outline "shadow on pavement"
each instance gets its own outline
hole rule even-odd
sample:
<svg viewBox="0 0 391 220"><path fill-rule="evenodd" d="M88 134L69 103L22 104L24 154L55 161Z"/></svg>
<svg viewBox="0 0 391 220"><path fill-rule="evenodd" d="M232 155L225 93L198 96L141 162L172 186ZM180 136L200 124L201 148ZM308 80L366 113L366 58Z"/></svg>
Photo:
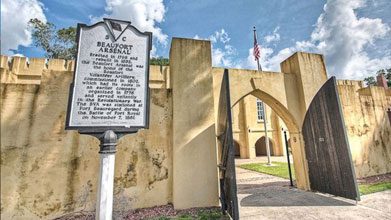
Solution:
<svg viewBox="0 0 391 220"><path fill-rule="evenodd" d="M279 181L263 184L238 184L238 194L250 194L250 195L243 197L240 202L240 206L244 207L255 206L268 206L272 207L283 206L354 206L354 204L340 200L336 198L330 197L326 195L322 195L289 187L289 183L285 181Z"/></svg>

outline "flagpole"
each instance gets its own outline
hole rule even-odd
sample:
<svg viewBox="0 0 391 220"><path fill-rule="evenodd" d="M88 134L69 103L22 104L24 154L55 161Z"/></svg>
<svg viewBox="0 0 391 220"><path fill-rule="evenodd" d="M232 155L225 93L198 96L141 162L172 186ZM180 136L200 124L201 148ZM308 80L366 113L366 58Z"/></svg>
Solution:
<svg viewBox="0 0 391 220"><path fill-rule="evenodd" d="M259 59L255 60L257 61L257 65L258 71L262 71L262 67L259 61ZM254 25L253 29L254 33L254 40L257 40L256 28Z"/></svg>
<svg viewBox="0 0 391 220"><path fill-rule="evenodd" d="M271 154L269 142L267 126L267 113L266 106L263 101L262 103L263 113L264 124L265 138L265 144L267 156L267 164L265 164L269 166L272 165L271 162ZM254 29L254 48L255 50L255 45L258 45L257 41L257 37L256 30L255 26L253 27ZM259 61L259 58L256 58L258 69L258 71L262 71L262 68Z"/></svg>

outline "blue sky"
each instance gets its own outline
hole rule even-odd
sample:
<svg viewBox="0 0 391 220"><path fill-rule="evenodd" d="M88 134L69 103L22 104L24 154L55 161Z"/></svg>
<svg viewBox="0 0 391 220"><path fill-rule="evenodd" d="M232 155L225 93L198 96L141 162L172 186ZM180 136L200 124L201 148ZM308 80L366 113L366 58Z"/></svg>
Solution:
<svg viewBox="0 0 391 220"><path fill-rule="evenodd" d="M35 17L54 23L58 28L74 26L78 23L90 24L99 20L103 17L109 17L129 20L142 31L152 31L155 37L153 55L158 56L168 57L171 38L176 37L207 39L212 41L212 56L214 66L256 69L256 64L252 56L253 38L252 27L257 26L258 40L262 48L261 63L266 70L279 71L279 63L296 51L305 51L325 54L329 74L342 78L359 79L374 73L377 69L391 67L391 2L387 0L250 0L243 1L203 0L192 1L186 0L70 0L1 0L1 24L2 54L22 54L29 57L44 57L43 51L33 46L29 34L29 30L23 22ZM19 20L12 19L13 9L18 11Z"/></svg>

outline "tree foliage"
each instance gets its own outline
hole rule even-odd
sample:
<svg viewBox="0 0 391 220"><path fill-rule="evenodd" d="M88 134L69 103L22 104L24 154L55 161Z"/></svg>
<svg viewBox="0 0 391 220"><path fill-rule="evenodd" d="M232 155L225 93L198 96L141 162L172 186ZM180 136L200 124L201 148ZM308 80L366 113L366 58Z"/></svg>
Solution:
<svg viewBox="0 0 391 220"><path fill-rule="evenodd" d="M32 31L32 36L35 46L42 48L45 52L45 56L48 58L67 59L75 59L77 51L76 36L76 28L72 27L64 28L57 30L56 29L55 25L49 22L43 22L36 18L32 19L28 23ZM150 63L152 65L169 66L169 58L158 57L156 58L151 58Z"/></svg>
<svg viewBox="0 0 391 220"><path fill-rule="evenodd" d="M372 85L376 85L376 80L374 76L371 76L364 78L364 83L365 81L368 86Z"/></svg>
<svg viewBox="0 0 391 220"><path fill-rule="evenodd" d="M77 50L76 41L76 28L72 27L64 28L57 30L56 29L55 25L49 22L43 22L36 18L35 19L31 19L28 23L32 31L32 36L35 46L42 48L45 52L45 56L48 58L67 59L75 59Z"/></svg>
<svg viewBox="0 0 391 220"><path fill-rule="evenodd" d="M377 71L375 75L377 76L381 74L384 75L387 80L388 87L391 87L391 68L386 68L388 69L381 69ZM371 85L377 85L375 76L370 76L365 78L364 79L364 80L368 86Z"/></svg>
<svg viewBox="0 0 391 220"><path fill-rule="evenodd" d="M153 65L168 66L169 64L169 59L167 58L159 57L157 58L151 58L150 60L150 64Z"/></svg>

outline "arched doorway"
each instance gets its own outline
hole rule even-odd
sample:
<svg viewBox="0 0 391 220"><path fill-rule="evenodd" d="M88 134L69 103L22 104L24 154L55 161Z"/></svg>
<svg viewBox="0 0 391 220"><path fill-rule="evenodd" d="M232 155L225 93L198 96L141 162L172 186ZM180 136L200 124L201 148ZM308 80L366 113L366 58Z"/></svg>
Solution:
<svg viewBox="0 0 391 220"><path fill-rule="evenodd" d="M265 139L265 136L263 136L257 140L255 144L255 146L256 156L266 156L267 154ZM269 139L270 155L273 156L274 156L274 143L272 139L268 138Z"/></svg>
<svg viewBox="0 0 391 220"><path fill-rule="evenodd" d="M233 98L233 104L231 104L231 109L236 106L240 106L240 103L248 96L253 96L258 99L265 103L283 122L286 126L289 133L290 138L292 138L290 143L291 149L294 165L296 181L297 187L303 189L309 189L309 186L307 166L306 162L304 158L304 145L302 137L297 120L286 107L286 103L281 102L274 97L270 94L260 89L254 88L251 92L247 93L242 93L242 96L237 94L235 95L238 99ZM260 146L262 142L258 139L254 139L256 140L250 138L248 142L255 141L247 145L242 147L246 149L246 154L251 158L256 157L256 152L254 148L257 140ZM275 142L269 139L270 144L272 153L271 155L275 154ZM247 126L246 129L252 132L251 126ZM260 129L254 132L262 132L263 129ZM263 155L266 155L265 149L264 151ZM252 148L249 146L253 146Z"/></svg>
<svg viewBox="0 0 391 220"><path fill-rule="evenodd" d="M235 140L233 140L234 144L233 142L234 146L235 152L235 157L240 157L240 144Z"/></svg>

